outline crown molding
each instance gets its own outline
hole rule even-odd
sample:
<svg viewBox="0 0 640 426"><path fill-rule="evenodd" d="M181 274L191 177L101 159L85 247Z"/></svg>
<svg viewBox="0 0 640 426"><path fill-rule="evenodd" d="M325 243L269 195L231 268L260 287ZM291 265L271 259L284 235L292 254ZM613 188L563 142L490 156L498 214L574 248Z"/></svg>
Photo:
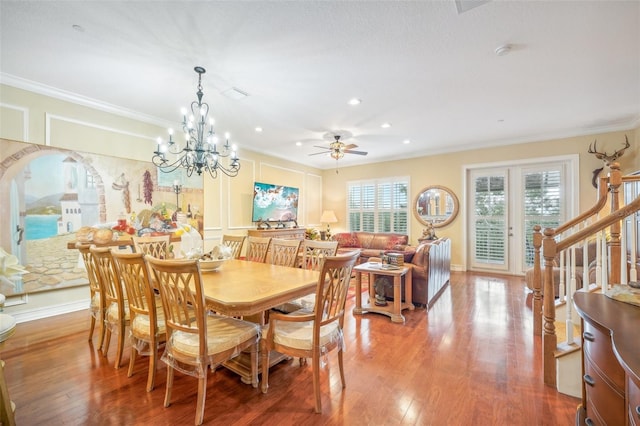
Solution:
<svg viewBox="0 0 640 426"><path fill-rule="evenodd" d="M171 127L172 124L165 120L149 115L97 100L40 83L5 73L0 73L0 83L9 86L72 103L119 116L163 127Z"/></svg>

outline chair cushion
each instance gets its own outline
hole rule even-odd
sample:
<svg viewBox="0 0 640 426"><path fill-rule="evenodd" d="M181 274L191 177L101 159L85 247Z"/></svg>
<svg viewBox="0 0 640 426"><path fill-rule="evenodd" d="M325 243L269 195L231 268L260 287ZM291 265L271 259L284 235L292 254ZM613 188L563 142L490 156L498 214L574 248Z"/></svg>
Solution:
<svg viewBox="0 0 640 426"><path fill-rule="evenodd" d="M274 342L286 346L298 349L307 350L311 350L313 342L313 327L314 321L296 322L292 322L276 320L274 331ZM341 339L341 334L338 322L335 321L322 327L320 331L320 347L327 345L327 344ZM307 314L310 312L303 309L297 312ZM297 315L295 312L289 315Z"/></svg>
<svg viewBox="0 0 640 426"><path fill-rule="evenodd" d="M148 315L144 315L138 314L134 318L131 324L131 331L132 335L140 339L146 340L150 340L150 321ZM161 305L160 307L156 307L157 313L157 333L162 334L166 333L166 329L164 312Z"/></svg>
<svg viewBox="0 0 640 426"><path fill-rule="evenodd" d="M220 353L233 348L254 337L259 337L259 325L233 318L211 315L207 317L207 350L209 355ZM171 337L171 346L174 351L186 356L196 358L199 353L199 339L197 334L175 331Z"/></svg>
<svg viewBox="0 0 640 426"><path fill-rule="evenodd" d="M119 318L118 313L118 306L116 303L112 303L107 309L106 316L106 320L111 323L117 323ZM125 321L129 320L129 306L127 301L125 299L124 304L124 315Z"/></svg>
<svg viewBox="0 0 640 426"><path fill-rule="evenodd" d="M90 304L90 310L93 312L98 312L100 309L100 293L96 292L91 299Z"/></svg>
<svg viewBox="0 0 640 426"><path fill-rule="evenodd" d="M14 317L10 315L6 314L0 314L0 342L4 341L10 337L15 332L16 326L16 321Z"/></svg>

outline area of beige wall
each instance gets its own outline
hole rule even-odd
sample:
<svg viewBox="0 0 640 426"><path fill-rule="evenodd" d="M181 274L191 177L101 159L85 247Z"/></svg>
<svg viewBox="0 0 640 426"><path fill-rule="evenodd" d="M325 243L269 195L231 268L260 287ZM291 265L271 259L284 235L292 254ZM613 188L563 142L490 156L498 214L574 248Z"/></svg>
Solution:
<svg viewBox="0 0 640 426"><path fill-rule="evenodd" d="M464 211L467 205L464 192L464 168L472 165L491 163L506 163L534 158L573 155L579 155L579 210L583 211L595 202L596 192L591 183L593 170L603 166L603 162L587 152L589 144L597 140L598 150L612 152L623 147L626 134L631 144L620 160L621 168L624 173L640 170L640 128L630 130L519 144L434 155L428 155L409 159L342 168L336 174L334 169L324 171L323 180L325 187L332 190L323 192L323 204L325 209L333 209L336 213L339 223L332 225L333 231L342 231L346 229L346 196L347 182L384 177L408 176L410 180L410 204L423 187L430 185L440 185L448 187L458 196L460 203L460 212L456 220L446 227L437 229L437 236L452 238L452 263L456 268L465 269L463 239L465 230ZM410 242L415 245L424 228L412 213L410 224Z"/></svg>
<svg viewBox="0 0 640 426"><path fill-rule="evenodd" d="M166 128L161 125L122 116L10 86L0 85L0 138L53 146L83 152L99 154L150 162L157 135L166 134ZM322 171L287 160L252 151L249 143L238 148L242 166L239 175L233 179L222 175L215 179L204 176L204 205L199 208L204 214L204 227L205 249L209 249L219 242L222 234L246 235L247 230L256 227L251 221L252 208L253 182L257 181L298 187L300 191L298 222L299 226L318 225L322 205ZM78 298L88 297L88 293L71 290L63 290L47 293L50 305L70 305ZM17 297L7 302L7 310L15 315L39 309L33 302L42 298ZM13 153L0 152L0 162Z"/></svg>

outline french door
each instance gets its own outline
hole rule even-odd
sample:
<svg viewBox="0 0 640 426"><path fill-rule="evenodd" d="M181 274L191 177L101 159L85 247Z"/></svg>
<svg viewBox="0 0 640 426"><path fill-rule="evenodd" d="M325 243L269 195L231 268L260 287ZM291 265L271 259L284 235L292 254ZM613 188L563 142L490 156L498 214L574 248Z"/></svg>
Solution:
<svg viewBox="0 0 640 426"><path fill-rule="evenodd" d="M532 229L537 223L543 227L556 227L573 215L573 204L570 198L574 192L574 162L570 159L550 161L539 161L508 166L488 167L473 167L467 169L467 212L468 248L467 257L470 269L490 271L513 274L523 274L526 269L533 265Z"/></svg>

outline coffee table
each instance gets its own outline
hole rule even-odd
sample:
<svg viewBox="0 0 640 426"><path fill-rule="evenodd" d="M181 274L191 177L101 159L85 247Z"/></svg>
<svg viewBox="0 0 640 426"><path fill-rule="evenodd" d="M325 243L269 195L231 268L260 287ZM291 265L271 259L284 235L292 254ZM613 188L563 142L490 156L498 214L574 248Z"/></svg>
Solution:
<svg viewBox="0 0 640 426"><path fill-rule="evenodd" d="M415 310L415 306L411 303L412 297L412 268L406 266L385 268L381 263L374 263L368 262L356 266L352 269L356 272L356 295L355 306L353 310L353 314L363 314L369 312L379 313L389 316L392 322L399 323L404 323L405 319L402 313L403 309ZM394 294L394 298L393 303L382 306L375 305L374 301L375 297L372 294L372 285L377 275L384 276L389 276L393 278ZM362 304L362 274L368 274L369 282L368 303ZM405 276L405 300L403 303L401 290L402 282L402 276Z"/></svg>

